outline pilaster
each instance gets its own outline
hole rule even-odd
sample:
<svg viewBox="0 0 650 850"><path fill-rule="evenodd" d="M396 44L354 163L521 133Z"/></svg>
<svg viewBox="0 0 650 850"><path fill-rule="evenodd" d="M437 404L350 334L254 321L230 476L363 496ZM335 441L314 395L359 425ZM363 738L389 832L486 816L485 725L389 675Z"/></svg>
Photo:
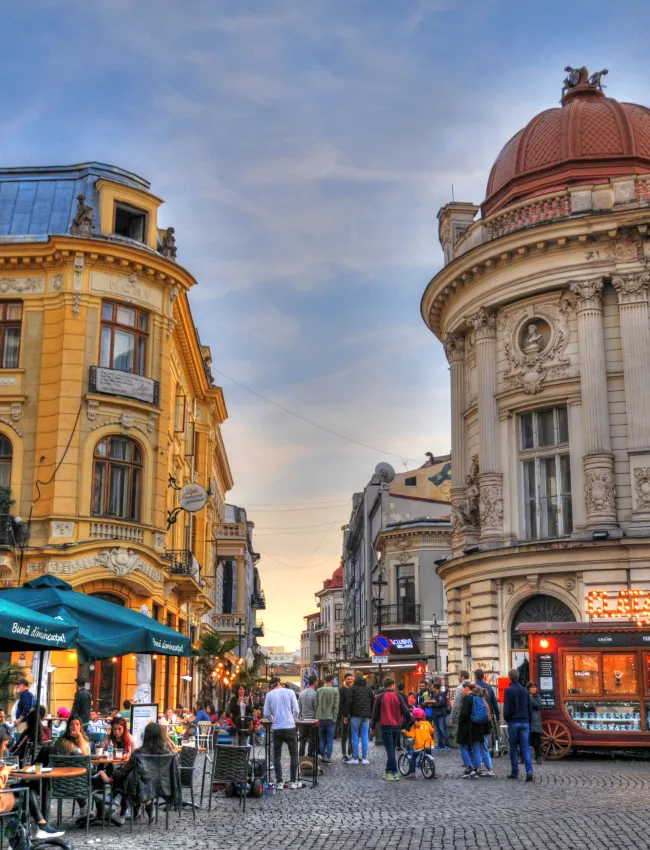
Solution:
<svg viewBox="0 0 650 850"><path fill-rule="evenodd" d="M451 490L452 512L452 550L458 551L478 540L478 528L474 529L468 524L467 497L467 480L466 437L464 416L465 404L465 336L448 334L444 340L444 347L450 368L451 398L451 433L452 483Z"/></svg>
<svg viewBox="0 0 650 850"><path fill-rule="evenodd" d="M576 297L582 396L582 415L584 450L583 460L585 487L586 529L613 528L617 526L616 507L616 498L610 436L603 326L603 310L602 303L603 279L599 277L584 281L575 281L569 286Z"/></svg>
<svg viewBox="0 0 650 850"><path fill-rule="evenodd" d="M478 399L480 466L480 507L481 541L500 541L503 537L503 476L500 462L499 443L499 421L496 397L497 386L496 337L496 315L482 308L467 321L475 333L478 379Z"/></svg>
<svg viewBox="0 0 650 850"><path fill-rule="evenodd" d="M648 311L648 289L650 282L650 272L640 271L617 275L612 278L612 284L618 295L624 375L626 414L633 509L628 534L650 534L650 323Z"/></svg>

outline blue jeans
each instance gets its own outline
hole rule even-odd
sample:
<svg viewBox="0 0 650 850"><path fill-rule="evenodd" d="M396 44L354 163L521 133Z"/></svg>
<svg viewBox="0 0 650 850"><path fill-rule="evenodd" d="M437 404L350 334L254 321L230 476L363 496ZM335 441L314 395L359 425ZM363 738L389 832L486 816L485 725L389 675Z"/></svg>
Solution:
<svg viewBox="0 0 650 850"><path fill-rule="evenodd" d="M485 742L485 737L481 742L472 742L472 751L473 761L476 768L478 770L482 762L488 770L492 769L492 764L488 749Z"/></svg>
<svg viewBox="0 0 650 850"><path fill-rule="evenodd" d="M369 739L369 726L370 722L369 718L363 717L352 717L350 720L350 727L352 746L352 757L355 759L367 759ZM359 739L361 736L361 756L359 750Z"/></svg>
<svg viewBox="0 0 650 850"><path fill-rule="evenodd" d="M332 756L334 742L335 726L335 720L320 720L319 730L320 752L320 756L330 759Z"/></svg>
<svg viewBox="0 0 650 850"><path fill-rule="evenodd" d="M520 746L523 756L526 770L526 774L532 775L533 771L529 741L530 727L528 722L522 721L516 721L507 723L512 775L518 776L519 772L519 764L518 759Z"/></svg>
<svg viewBox="0 0 650 850"><path fill-rule="evenodd" d="M476 769L473 761L471 749L471 745L458 743L463 764L467 768Z"/></svg>
<svg viewBox="0 0 650 850"><path fill-rule="evenodd" d="M386 773L391 773L396 774L398 771L396 757L396 746L399 739L400 731L400 727L387 726L387 727L382 726L381 729L383 742L386 750L387 759L386 766Z"/></svg>
<svg viewBox="0 0 650 850"><path fill-rule="evenodd" d="M436 731L437 743L437 747L442 748L448 748L450 745L447 729L447 714L434 717L434 726Z"/></svg>

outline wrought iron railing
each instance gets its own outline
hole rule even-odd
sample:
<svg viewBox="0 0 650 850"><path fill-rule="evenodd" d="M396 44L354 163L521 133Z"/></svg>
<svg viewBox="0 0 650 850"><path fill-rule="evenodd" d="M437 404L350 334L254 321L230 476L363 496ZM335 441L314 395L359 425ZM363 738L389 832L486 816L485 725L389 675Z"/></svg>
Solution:
<svg viewBox="0 0 650 850"><path fill-rule="evenodd" d="M196 574L198 579L199 571L195 565L191 550L181 550L167 550L160 556L165 560L171 563L170 571L174 574L191 575Z"/></svg>
<svg viewBox="0 0 650 850"><path fill-rule="evenodd" d="M421 616L420 611L421 607L419 604L407 603L397 603L399 604L385 605L381 605L381 623L382 627L394 625L420 624ZM378 626L379 622L378 610L375 607L374 620L374 624Z"/></svg>

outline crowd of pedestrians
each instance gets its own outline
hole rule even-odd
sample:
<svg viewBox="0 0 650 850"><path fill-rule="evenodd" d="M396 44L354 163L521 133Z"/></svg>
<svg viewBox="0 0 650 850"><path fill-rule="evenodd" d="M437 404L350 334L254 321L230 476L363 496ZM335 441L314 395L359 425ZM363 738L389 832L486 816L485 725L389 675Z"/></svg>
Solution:
<svg viewBox="0 0 650 850"><path fill-rule="evenodd" d="M316 747L321 761L327 764L332 760L335 734L339 729L342 760L348 766L369 765L369 744L372 737L384 746L386 762L382 778L388 781L400 779L396 757L404 739L409 739L410 778L415 778L418 756L425 750L449 752L453 746L459 748L464 778L494 777L490 748L492 736L498 736L501 723L501 711L496 692L479 668L471 681L469 671L460 671L459 685L448 691L440 680L420 681L417 693L408 693L391 678L385 679L381 688L373 690L363 675L346 672L340 687L336 688L334 677L330 675L322 682L313 674L298 699L276 680L267 696L263 714L273 721L276 776L282 777L281 753L284 742L288 746L291 763L291 781L286 787L297 787L298 761L306 754L312 759ZM532 748L537 764L541 763L541 702L536 684L531 682L524 688L519 682L519 672L511 669L503 706L503 720L507 726L511 768L508 778L518 779L521 762L524 766L527 782L533 779Z"/></svg>

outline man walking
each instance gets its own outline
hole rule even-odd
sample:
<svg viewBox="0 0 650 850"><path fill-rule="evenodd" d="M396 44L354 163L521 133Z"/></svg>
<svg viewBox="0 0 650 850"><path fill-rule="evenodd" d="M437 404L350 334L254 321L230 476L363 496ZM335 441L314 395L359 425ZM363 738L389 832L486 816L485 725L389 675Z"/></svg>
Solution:
<svg viewBox="0 0 650 850"><path fill-rule="evenodd" d="M308 677L308 687L301 692L298 699L301 720L316 721L316 701L317 697L316 688L318 678L315 674ZM300 738L299 753L300 759L304 756L306 746L309 758L313 757L315 729L315 724L300 725L299 738Z"/></svg>
<svg viewBox="0 0 650 850"><path fill-rule="evenodd" d="M380 724L387 757L386 769L382 779L387 780L399 780L396 758L396 744L399 737L403 720L410 722L411 718L404 700L399 697L395 690L395 683L393 679L387 678L384 682L384 692L379 695L375 702L372 719L373 725Z"/></svg>
<svg viewBox="0 0 650 850"><path fill-rule="evenodd" d="M459 683L455 689L452 696L452 710L448 720L448 733L450 746L457 746L456 740L458 728L458 723L461 705L463 697L463 682L469 680L469 673L466 669L459 672Z"/></svg>
<svg viewBox="0 0 650 850"><path fill-rule="evenodd" d="M519 750L520 746L523 755L527 782L533 782L533 769L529 743L530 729L532 718L532 706L529 693L519 682L519 670L513 669L509 671L510 685L505 691L504 706L504 718L508 726L508 734L511 765L511 773L508 778L517 779L519 774Z"/></svg>
<svg viewBox="0 0 650 850"><path fill-rule="evenodd" d="M76 715L85 726L90 722L90 714L92 702L92 696L90 692L86 687L86 682L84 678L78 676L75 680L77 687L72 706L71 714Z"/></svg>
<svg viewBox="0 0 650 850"><path fill-rule="evenodd" d="M266 696L262 715L272 721L273 744L274 750L273 755L277 790L285 788L282 778L282 747L285 742L288 748L290 759L290 782L287 787L293 790L301 787L297 781L298 763L298 750L296 726L295 722L299 715L299 709L294 690L281 687L281 683L279 677L272 677L269 683L270 689Z"/></svg>
<svg viewBox="0 0 650 850"><path fill-rule="evenodd" d="M350 716L350 712L352 697L352 688L354 681L354 677L352 673L348 671L343 678L343 684L339 689L339 719L341 726L341 743L342 757L344 761L352 755Z"/></svg>
<svg viewBox="0 0 650 850"><path fill-rule="evenodd" d="M19 695L16 711L16 728L18 732L22 732L28 715L31 710L36 704L36 698L29 689L29 684L28 680L23 678L18 681L17 688Z"/></svg>
<svg viewBox="0 0 650 850"><path fill-rule="evenodd" d="M447 703L446 692L442 690L442 685L440 680L435 680L432 686L431 699L432 697L432 724L436 733L437 743L435 749L448 751L450 749L447 728Z"/></svg>
<svg viewBox="0 0 650 850"><path fill-rule="evenodd" d="M349 765L364 764L369 764L368 756L369 729L370 719L372 714L374 697L372 691L363 676L358 675L351 690L352 695L350 713L350 724L352 747L352 757L345 763Z"/></svg>
<svg viewBox="0 0 650 850"><path fill-rule="evenodd" d="M320 753L322 762L329 763L332 757L335 727L339 709L339 691L334 685L334 675L328 675L325 679L325 685L317 690L316 707L316 717L319 722Z"/></svg>

